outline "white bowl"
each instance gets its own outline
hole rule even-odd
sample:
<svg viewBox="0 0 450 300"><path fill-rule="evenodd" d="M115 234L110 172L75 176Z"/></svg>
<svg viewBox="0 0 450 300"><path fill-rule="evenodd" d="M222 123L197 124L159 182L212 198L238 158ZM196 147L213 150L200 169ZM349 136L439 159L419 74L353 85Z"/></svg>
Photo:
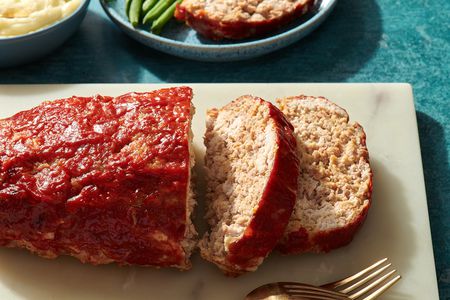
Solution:
<svg viewBox="0 0 450 300"><path fill-rule="evenodd" d="M30 33L18 36L2 38L0 36L0 68L14 66L30 62L42 57L49 53L61 45L76 31L84 17L90 0L83 0L79 7L72 14L61 20L49 26Z"/></svg>

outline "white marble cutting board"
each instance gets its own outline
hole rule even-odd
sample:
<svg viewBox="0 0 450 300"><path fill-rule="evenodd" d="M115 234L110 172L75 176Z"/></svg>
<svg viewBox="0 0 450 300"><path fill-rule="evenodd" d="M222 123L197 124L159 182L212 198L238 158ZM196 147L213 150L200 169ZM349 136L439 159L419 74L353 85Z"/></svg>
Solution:
<svg viewBox="0 0 450 300"><path fill-rule="evenodd" d="M204 148L202 143L205 109L220 106L243 94L251 94L272 101L277 97L300 94L323 95L348 110L351 120L359 122L365 128L372 166L374 171L374 184L373 203L366 222L350 245L327 254L289 256L271 255L256 272L236 278L228 278L222 275L215 266L204 261L197 254L193 256L193 269L184 273L173 269L157 270L152 268L84 265L69 257L47 260L18 249L0 249L0 299L62 300L67 299L99 300L134 299L185 299L189 300L230 299L242 299L247 292L261 284L276 281L300 281L313 284L321 284L344 277L381 258L388 257L404 278L380 299L437 300L438 295L427 207L412 90L408 84L271 84L187 84L194 88L196 112L193 123L197 166L197 171L201 172ZM75 85L0 85L0 117L7 117L21 110L30 108L45 100L68 97L73 95L88 96L98 93L112 96L131 91L144 91L172 85L138 84L79 84ZM200 207L197 212L198 218L202 215Z"/></svg>

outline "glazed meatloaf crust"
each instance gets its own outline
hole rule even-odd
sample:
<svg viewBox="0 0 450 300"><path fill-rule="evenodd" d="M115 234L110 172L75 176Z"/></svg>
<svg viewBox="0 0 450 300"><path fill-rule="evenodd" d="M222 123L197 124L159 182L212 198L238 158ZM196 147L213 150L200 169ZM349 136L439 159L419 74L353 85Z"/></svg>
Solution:
<svg viewBox="0 0 450 300"><path fill-rule="evenodd" d="M304 14L312 7L314 0L184 0L177 8L175 15L178 19L183 20L190 26L202 35L214 40L227 39L242 39L267 33L284 25Z"/></svg>
<svg viewBox="0 0 450 300"><path fill-rule="evenodd" d="M274 247L282 236L291 214L295 202L298 172L298 160L296 154L296 144L292 126L275 106L259 98L248 96L242 96L219 110L215 109L208 111L207 126L205 137L206 153L207 200L208 208L206 217L211 228L210 232L205 234L199 245L202 257L216 264L228 275L237 275L247 271L254 271Z"/></svg>
<svg viewBox="0 0 450 300"><path fill-rule="evenodd" d="M348 112L324 98L318 97L298 96L278 100L279 107L294 127L298 145L298 154L300 162L300 174L298 182L298 191L297 202L284 236L278 247L283 253L326 252L349 243L364 220L368 211L371 201L372 183L372 173L369 163L369 158L366 146L366 137L362 127L356 123L349 123Z"/></svg>
<svg viewBox="0 0 450 300"><path fill-rule="evenodd" d="M194 245L195 230L190 220L190 213L194 204L190 184L190 170L194 161L190 150L190 125L193 108L191 104L192 92L190 88L182 87L161 90L145 93L131 93L114 98L102 96L78 97L46 102L30 110L21 112L0 122L0 242L1 246L26 248L44 257L51 258L64 254L73 256L86 263L101 264L116 262L121 265L132 264L162 267L169 266L185 269L190 267L189 257Z"/></svg>

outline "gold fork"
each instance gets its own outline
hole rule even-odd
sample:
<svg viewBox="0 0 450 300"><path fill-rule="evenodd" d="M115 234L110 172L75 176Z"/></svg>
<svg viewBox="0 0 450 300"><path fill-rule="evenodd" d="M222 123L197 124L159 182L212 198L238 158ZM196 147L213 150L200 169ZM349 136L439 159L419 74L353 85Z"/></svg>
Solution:
<svg viewBox="0 0 450 300"><path fill-rule="evenodd" d="M385 258L355 274L341 280L320 286L320 287L301 283L289 282L279 282L267 284L259 287L255 289L246 296L245 300L260 300L264 299L279 300L297 299L332 300L372 300L376 298L397 282L402 277L399 275L393 276L396 271L395 269L387 272L386 274L381 274L385 271L392 265L386 261L389 259Z"/></svg>

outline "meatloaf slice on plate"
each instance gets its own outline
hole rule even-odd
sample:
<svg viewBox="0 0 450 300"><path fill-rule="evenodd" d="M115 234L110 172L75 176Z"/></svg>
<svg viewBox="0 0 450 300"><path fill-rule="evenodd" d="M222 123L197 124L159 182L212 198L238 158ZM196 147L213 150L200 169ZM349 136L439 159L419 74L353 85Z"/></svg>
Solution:
<svg viewBox="0 0 450 300"><path fill-rule="evenodd" d="M201 257L217 264L226 274L235 275L248 271L254 271L274 247L282 236L291 214L295 201L297 188L298 164L296 153L296 144L292 126L275 106L259 98L248 96L242 96L224 107L208 111L205 139L206 151L207 204L208 208L206 217L211 228L210 232L205 234L200 243Z"/></svg>
<svg viewBox="0 0 450 300"><path fill-rule="evenodd" d="M288 23L298 17L304 14L312 7L314 0L184 0L177 8L175 15L178 19L183 20L190 26L205 37L216 40L225 39L242 39L254 36L259 36L278 28Z"/></svg>
<svg viewBox="0 0 450 300"><path fill-rule="evenodd" d="M300 174L298 182L298 191L297 202L283 238L277 247L284 253L326 252L349 243L365 219L371 202L372 182L372 173L369 163L369 157L366 145L366 137L362 127L357 123L349 123L349 116L345 110L323 98L319 97L297 96L277 100L280 108L294 127L298 146L298 155L300 162Z"/></svg>
<svg viewBox="0 0 450 300"><path fill-rule="evenodd" d="M191 104L192 92L190 88L182 87L142 93L131 93L114 98L104 96L78 97L46 102L30 110L21 112L9 118L0 120L0 244L9 247L22 247L50 259L62 254L71 255L86 263L99 264L110 263L148 265L161 267L170 266L186 269L190 267L189 256L195 245L194 240L196 233L189 217L194 204L190 181L190 170L194 162L191 147L190 124L194 110Z"/></svg>

